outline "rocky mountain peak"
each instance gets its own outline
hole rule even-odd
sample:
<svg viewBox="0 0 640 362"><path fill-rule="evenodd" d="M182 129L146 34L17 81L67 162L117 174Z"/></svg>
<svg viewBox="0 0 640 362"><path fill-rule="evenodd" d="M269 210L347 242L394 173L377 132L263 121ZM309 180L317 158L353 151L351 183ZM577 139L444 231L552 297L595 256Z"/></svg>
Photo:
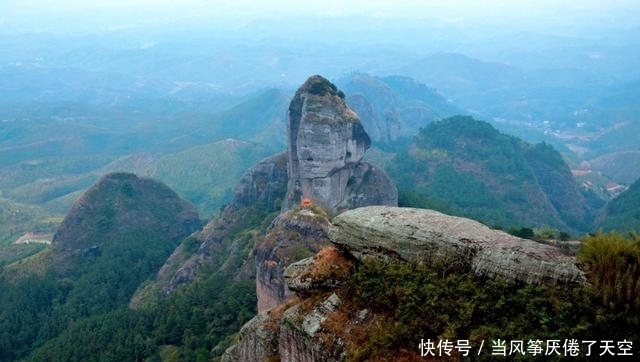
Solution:
<svg viewBox="0 0 640 362"><path fill-rule="evenodd" d="M320 75L313 75L308 78L299 88L296 95L304 93L319 96L325 96L338 97L344 99L345 95L340 91L339 91L335 85L325 78Z"/></svg>
<svg viewBox="0 0 640 362"><path fill-rule="evenodd" d="M356 113L346 105L343 93L333 84L319 75L311 77L299 88L290 104L288 115L288 167L289 181L284 207L286 209L299 203L302 198L309 198L333 214L354 207L375 204L397 205L397 192L394 185L384 172L361 161L371 142ZM371 183L366 176L370 176L383 183L374 189L366 187ZM366 188L368 193L362 192Z"/></svg>
<svg viewBox="0 0 640 362"><path fill-rule="evenodd" d="M323 77L317 75L309 78L296 92L289 106L288 119L288 151L267 158L248 170L235 188L232 200L217 217L210 221L194 238L200 242L199 250L187 256L183 248L178 248L159 273L157 280L162 295L169 295L180 286L195 279L204 264L219 271L225 267L214 262L214 255L229 253L236 255L241 248L238 240L234 240L234 230L250 227L256 216L280 210L281 214L258 240L254 249L259 309L263 310L278 304L289 294L284 282L283 271L290 263L317 252L319 245L323 245L330 217L344 210L370 205L397 205L397 190L395 185L383 170L361 160L370 145L370 140L356 114L346 105L343 92ZM302 199L307 197L313 205L311 209L299 210Z"/></svg>

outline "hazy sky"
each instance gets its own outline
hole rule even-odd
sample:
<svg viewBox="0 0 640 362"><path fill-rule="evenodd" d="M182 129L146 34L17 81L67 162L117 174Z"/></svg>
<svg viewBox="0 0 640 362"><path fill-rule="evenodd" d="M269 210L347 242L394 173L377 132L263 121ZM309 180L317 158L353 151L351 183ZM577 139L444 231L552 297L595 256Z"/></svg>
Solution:
<svg viewBox="0 0 640 362"><path fill-rule="evenodd" d="M268 18L279 16L331 15L335 16L354 15L385 17L407 17L433 19L462 23L530 23L543 22L547 19L554 19L553 23L564 18L575 20L593 21L603 14L607 16L612 10L632 9L621 13L636 17L640 8L640 1L630 0L479 0L341 0L306 1L278 0L259 1L251 0L97 0L86 1L66 0L1 0L0 5L0 26L18 31L47 31L58 28L65 28L67 32L76 27L82 30L101 30L105 28L129 25L139 25L150 22L175 21L188 18L221 18L231 21L245 21L257 18Z"/></svg>

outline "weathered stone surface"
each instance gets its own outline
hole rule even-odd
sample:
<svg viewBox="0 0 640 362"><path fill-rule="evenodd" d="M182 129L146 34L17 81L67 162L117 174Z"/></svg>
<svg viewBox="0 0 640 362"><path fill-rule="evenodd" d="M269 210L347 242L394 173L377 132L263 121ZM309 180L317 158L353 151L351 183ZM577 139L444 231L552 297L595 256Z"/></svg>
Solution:
<svg viewBox="0 0 640 362"><path fill-rule="evenodd" d="M284 270L283 275L286 285L289 290L296 291L304 291L312 289L312 282L311 278L304 278L303 276L306 271L313 265L314 259L313 257L309 257L296 262L290 265Z"/></svg>
<svg viewBox="0 0 640 362"><path fill-rule="evenodd" d="M353 167L346 185L345 196L342 202L338 204L337 210L344 210L362 207L372 205L380 205L397 206L398 195L396 186L386 173L386 172L376 166L370 164L365 162L360 162L357 166Z"/></svg>
<svg viewBox="0 0 640 362"><path fill-rule="evenodd" d="M355 269L355 264L353 259L348 259L346 255L334 247L325 247L312 257L301 260L290 265L285 269L283 274L288 289L294 292L299 296L304 297L337 288L341 284L348 278Z"/></svg>
<svg viewBox="0 0 640 362"><path fill-rule="evenodd" d="M234 190L233 198L230 204L235 208L250 206L257 206L266 209L272 209L277 202L281 201L284 196L288 179L287 168L287 154L284 152L268 157L247 171L243 176Z"/></svg>
<svg viewBox="0 0 640 362"><path fill-rule="evenodd" d="M362 163L362 157L370 145L370 140L355 113L346 105L343 94L331 83L320 76L312 76L297 91L289 107L288 122L288 169L289 179L286 198L283 208L287 209L299 203L303 197L310 198L330 212L335 213L352 207L382 203L389 205L397 205L397 190L387 175L381 170Z"/></svg>
<svg viewBox="0 0 640 362"><path fill-rule="evenodd" d="M322 322L327 319L328 314L340 308L342 302L336 294L332 294L322 302L315 306L311 312L306 313L302 312L300 306L296 305L286 310L283 315L279 330L278 354L281 362L316 362L320 361L325 362L341 361L345 359L340 350L340 341L334 341L334 348L329 348L323 344L320 340L314 338L315 334L320 330Z"/></svg>
<svg viewBox="0 0 640 362"><path fill-rule="evenodd" d="M274 221L267 236L256 246L256 252L258 310L263 311L278 305L289 293L282 274L284 268L291 263L319 251L318 245L328 245L326 234L328 218L318 224L317 217L304 218L315 214L310 210L292 212L304 197L312 199L315 204L332 214L344 210L369 205L397 205L397 189L386 173L381 169L361 161L370 141L356 114L347 107L343 96L332 83L319 76L312 76L299 88L290 104L288 128L288 148L285 159L280 156L276 158L278 164L286 163L288 178L286 196L282 206L283 214ZM247 195L248 201L255 202L268 198L268 188L259 186L268 184L268 178L260 182L244 182L237 189L241 195ZM270 175L268 164L259 169L264 175ZM253 173L248 173L247 177L257 179ZM234 198L243 201L241 197Z"/></svg>
<svg viewBox="0 0 640 362"><path fill-rule="evenodd" d="M329 343L318 338L317 333L322 330L324 322L328 319L330 314L340 309L343 303L337 293L332 293L314 304L312 308L302 305L295 299L289 299L279 306L262 313L249 322L243 327L237 344L226 351L223 361L264 361L266 351L274 351L273 344L277 345L276 352L280 361L298 362L302 361L317 362L344 360L344 342L338 338ZM352 260L346 258L344 254L334 247L324 248L312 257L304 259L287 267L284 273L288 286L298 294L306 296L335 288L354 270ZM362 319L366 318L366 312Z"/></svg>
<svg viewBox="0 0 640 362"><path fill-rule="evenodd" d="M333 311L339 310L342 306L342 301L338 295L334 293L314 304L311 309L305 309L298 303L283 304L277 308L259 314L243 326L239 334L237 343L225 351L221 361L226 362L238 361L249 362L260 362L268 360L278 360L284 362L330 362L341 361L345 360L343 340L337 339L327 343L317 338L317 333L322 330L322 325Z"/></svg>
<svg viewBox="0 0 640 362"><path fill-rule="evenodd" d="M493 230L478 222L465 218L450 216L431 210L378 206L371 206L347 211L334 218L328 234L331 241L358 258L363 258L369 255L384 258L395 258L414 263L433 263L444 260L463 259L469 261L476 274L499 277L512 281L521 281L529 283L581 283L585 281L584 273L576 266L576 260L556 247L516 237L499 230Z"/></svg>
<svg viewBox="0 0 640 362"><path fill-rule="evenodd" d="M300 87L290 105L288 130L289 140L288 150L264 160L246 172L234 190L233 198L220 215L207 224L195 237L201 244L196 254L188 255L183 247L178 248L158 274L156 279L162 296L169 295L181 285L193 281L205 264L212 262L212 256L222 253L233 253L234 243L228 240L230 232L243 226L246 218L255 217L256 212L280 208L284 212L298 205L303 196L308 197L331 214L347 209L376 204L387 205L397 205L397 189L384 171L361 160L370 142L355 113L347 107L342 94L327 80L319 76L313 76ZM295 258L283 257L283 249L301 249L312 240L318 241L318 233L293 225L277 225L271 228L272 233L256 248L257 286L259 311L266 310L280 303L288 294L282 275L284 268L292 262L307 256L298 253ZM316 252L318 248L307 248L308 254ZM224 268L224 265L213 265L214 268ZM326 242L326 230L321 232Z"/></svg>
<svg viewBox="0 0 640 362"><path fill-rule="evenodd" d="M326 320L329 313L333 312L339 308L342 304L341 299L334 293L329 296L325 301L320 304L310 313L304 316L301 326L303 332L312 337L313 337L318 330L320 330L322 322Z"/></svg>
<svg viewBox="0 0 640 362"><path fill-rule="evenodd" d="M226 350L221 358L221 362L256 361L266 361L267 358L277 353L278 349L278 341L279 335L276 326L278 321L274 321L268 313L260 313L244 325L239 332L237 343Z"/></svg>
<svg viewBox="0 0 640 362"><path fill-rule="evenodd" d="M245 173L236 187L231 201L218 216L205 225L203 229L193 236L200 244L196 253L188 254L182 246L176 249L156 276L156 282L161 296L166 296L172 293L183 284L189 283L196 279L204 265L214 268L225 269L225 264L213 265L213 256L223 253L233 255L237 255L239 247L235 241L228 239L234 229L246 225L248 216L255 214L256 210L277 210L281 201L285 195L288 177L287 172L287 156L284 152L265 159Z"/></svg>
<svg viewBox="0 0 640 362"><path fill-rule="evenodd" d="M315 211L311 209L293 209L285 212L276 217L270 226L266 236L254 249L256 264L256 287L258 303L258 311L264 311L281 304L290 293L285 283L283 272L287 266L296 261L312 255L319 251L321 247L330 245L327 235L329 224L328 216L319 210Z"/></svg>

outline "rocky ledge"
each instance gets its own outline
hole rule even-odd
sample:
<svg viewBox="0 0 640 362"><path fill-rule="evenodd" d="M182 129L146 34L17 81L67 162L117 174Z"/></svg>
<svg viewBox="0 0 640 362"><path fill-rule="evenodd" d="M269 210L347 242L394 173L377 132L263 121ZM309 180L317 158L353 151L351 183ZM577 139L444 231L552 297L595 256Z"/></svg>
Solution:
<svg viewBox="0 0 640 362"><path fill-rule="evenodd" d="M221 358L221 362L243 361L252 362L275 360L286 362L336 362L345 360L343 340L322 338L323 330L322 325L326 322L330 315L343 307L343 301L333 290L341 285L354 270L354 262L334 247L326 247L313 256L292 264L285 270L285 277L288 288L297 294L275 308L262 312L244 325L238 335L236 344L226 350ZM312 296L313 302L304 302L303 298Z"/></svg>
<svg viewBox="0 0 640 362"><path fill-rule="evenodd" d="M574 283L585 283L585 276L577 266L575 259L553 246L515 237L472 220L443 214L432 210L381 206L370 206L347 211L333 218L328 231L329 240L334 245L321 250L314 256L289 265L283 272L287 288L296 294L280 305L261 313L242 328L236 344L225 352L222 361L260 361L272 359L282 361L345 361L349 352L347 346L352 343L348 328L374 328L374 323L381 323L369 309L352 310L354 305L350 300L349 287L346 283L364 259L371 258L387 261L445 267L463 265L484 278L496 278L528 284L554 284L558 287L573 288Z"/></svg>
<svg viewBox="0 0 640 362"><path fill-rule="evenodd" d="M280 304L291 294L285 282L284 270L292 263L313 255L322 248L331 245L326 235L330 224L326 214L320 208L315 207L307 209L293 209L285 212L276 217L269 227L266 236L255 246L254 251L256 266L256 288L259 312L272 308Z"/></svg>
<svg viewBox="0 0 640 362"><path fill-rule="evenodd" d="M359 259L371 256L385 259L394 258L413 263L424 263L431 264L451 260L463 260L469 262L476 274L529 283L583 283L585 279L584 273L577 267L575 259L563 253L559 248L529 240L516 237L502 231L492 229L478 222L469 219L447 215L431 210L381 206L371 206L347 211L335 217L329 230L329 237L332 242Z"/></svg>

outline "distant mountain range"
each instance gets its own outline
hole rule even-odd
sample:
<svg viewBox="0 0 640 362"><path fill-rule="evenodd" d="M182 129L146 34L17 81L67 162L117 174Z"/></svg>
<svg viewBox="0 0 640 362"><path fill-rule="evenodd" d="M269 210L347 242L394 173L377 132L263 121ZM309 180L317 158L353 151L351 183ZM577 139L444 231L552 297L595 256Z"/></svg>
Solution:
<svg viewBox="0 0 640 362"><path fill-rule="evenodd" d="M640 29L633 13L610 10L594 18L568 13L571 22L549 26L550 18L509 26L486 27L461 18L368 16L284 17L276 20L218 21L208 15L153 20L149 23L74 33L63 23L53 32L21 32L10 12L0 18L0 85L0 361L245 361L247 353L272 357L280 345L291 360L352 358L358 360L418 359L418 339L439 336L467 340L475 346L499 338L576 338L638 342L640 195ZM409 207L360 209L341 220L342 210L370 204L396 204ZM325 78L294 91L310 74L322 74ZM579 247L587 250L580 261L565 253ZM39 30L61 19L36 19ZM325 245L341 245L307 259ZM496 228L541 241L521 240ZM257 311L277 306L246 324ZM450 216L414 208L435 209ZM478 360L494 360L485 353Z"/></svg>
<svg viewBox="0 0 640 362"><path fill-rule="evenodd" d="M347 102L358 114L366 130L374 142L380 145L388 145L413 137L420 128L435 120L463 112L449 101L444 98L436 89L429 87L409 77L397 76L377 77L367 74L353 74L340 79L337 83L347 96Z"/></svg>

